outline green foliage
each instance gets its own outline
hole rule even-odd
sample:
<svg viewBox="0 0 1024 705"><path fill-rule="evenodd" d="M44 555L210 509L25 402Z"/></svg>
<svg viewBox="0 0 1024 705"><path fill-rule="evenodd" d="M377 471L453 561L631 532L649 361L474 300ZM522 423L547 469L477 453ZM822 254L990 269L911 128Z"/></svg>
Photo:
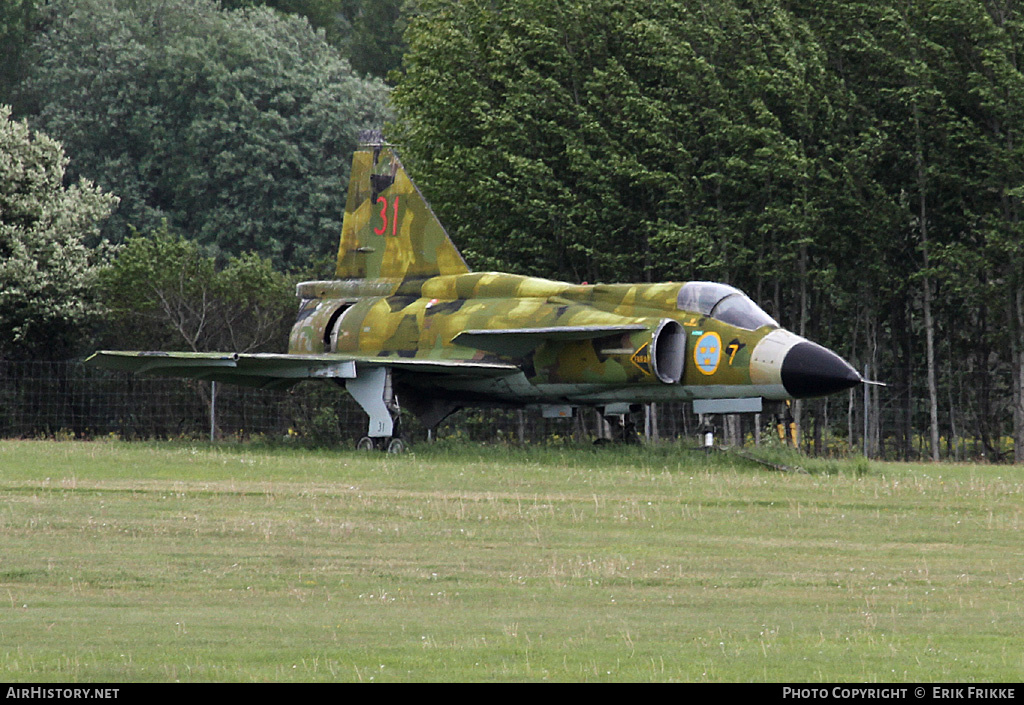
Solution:
<svg viewBox="0 0 1024 705"><path fill-rule="evenodd" d="M838 349L858 366L887 371L885 398L904 409L896 421L902 454L910 455L918 419L912 397L924 387L927 332L932 332L944 392L943 435L955 438L968 428L996 456L1001 435L1015 435L1018 461L1024 459L1024 262L1021 198L1024 194L1024 75L1020 66L1024 21L1017 4L990 0L814 0L416 0L197 0L11 0L0 6L1 90L9 90L30 64L31 75L18 92L18 105L69 148L71 178L84 174L122 197L121 208L104 226L112 239L159 229L163 220L221 258L251 250L293 269L334 250L355 130L381 122L386 94L383 84L356 74L385 75L408 45L402 69L390 74L401 116L388 133L472 266L583 281L716 278L744 288L783 324ZM42 31L33 54L24 54L29 37ZM925 300L935 322L925 331Z"/></svg>
<svg viewBox="0 0 1024 705"><path fill-rule="evenodd" d="M232 9L265 6L273 8L279 12L304 16L315 27L324 31L328 42L339 49L357 73L386 78L389 72L399 66L405 47L402 35L404 29L403 8L406 0L219 0L223 7Z"/></svg>
<svg viewBox="0 0 1024 705"><path fill-rule="evenodd" d="M104 232L115 242L126 238L132 226L144 232L159 227L163 219L214 254L237 254L251 250L271 258L277 266L293 266L336 246L351 154L358 130L381 124L387 95L382 82L359 78L304 18L282 15L265 8L223 12L213 0L161 0L153 3L128 0L57 1L57 18L34 46L37 62L23 89L36 105L35 121L64 141L72 157L71 172L87 174L122 197L121 207Z"/></svg>
<svg viewBox="0 0 1024 705"><path fill-rule="evenodd" d="M575 280L717 279L742 287L784 325L838 349L860 366L889 370L885 395L905 409L896 423L902 454L910 455L915 420L912 397L937 370L927 362L926 337L937 340L936 359L949 361L941 380L950 391L943 432L954 436L968 424L990 449L1012 415L1019 459L1024 460L1024 258L1021 206L1024 178L1024 76L1020 64L1024 19L1013 3L937 0L919 3L782 0L604 0L551 3L538 0L421 0L406 35L409 48L393 97L401 117L389 133L472 266ZM993 381L996 372L1011 380L1012 390Z"/></svg>
<svg viewBox="0 0 1024 705"><path fill-rule="evenodd" d="M850 212L833 215L832 185L846 179L842 138L833 137L840 123L838 88L825 69L825 58L805 30L772 2L719 3L718 12L705 13L697 2L539 2L469 3L435 0L421 3L407 35L411 47L394 98L403 116L394 133L436 206L475 265L580 280L655 280L667 278L716 278L756 288L759 279L791 273L795 242L818 230L825 219L850 220Z"/></svg>
<svg viewBox="0 0 1024 705"><path fill-rule="evenodd" d="M10 120L10 107L0 105L0 357L40 357L59 360L75 354L83 343L82 337L102 311L95 292L96 260L100 255L82 244L87 237L95 238L101 224L118 200L84 179L71 186L64 186L66 159L61 144L44 134L31 131L27 123Z"/></svg>
<svg viewBox="0 0 1024 705"><path fill-rule="evenodd" d="M15 85L21 80L26 69L25 62L26 49L33 39L33 33L40 19L40 10L44 0L5 0L0 5L0 103L8 104L13 102Z"/></svg>
<svg viewBox="0 0 1024 705"><path fill-rule="evenodd" d="M864 174L874 194L874 226L865 241L871 249L866 268L853 270L851 278L860 277L865 328L879 330L892 341L881 354L901 370L892 395L908 396L921 366L923 327L920 311L926 285L932 294L938 357L947 361L945 378L950 387L973 387L978 395L962 402L963 411L948 410L948 431L955 436L957 424L969 423L992 454L996 456L994 420L1013 417L1017 446L1024 449L1024 401L1020 393L996 392L993 372L1006 372L1012 386L1024 382L1024 365L1019 364L1024 342L1020 272L1024 270L1018 185L1024 182L1024 155L1020 131L1024 121L1024 78L1019 61L1023 19L1016 5L996 2L935 0L923 3L788 3L810 26L830 58L832 69L855 94L857 114L873 125L875 157ZM909 414L903 432L908 445L911 435ZM851 291L852 283L838 282Z"/></svg>
<svg viewBox="0 0 1024 705"><path fill-rule="evenodd" d="M239 352L283 352L295 307L294 291L288 278L274 270L269 260L249 252L230 258L222 269L195 243L169 231L166 226L149 235L132 237L122 245L110 265L100 273L100 290L108 311L105 335L113 347L141 349L229 350Z"/></svg>
<svg viewBox="0 0 1024 705"><path fill-rule="evenodd" d="M403 14L403 9L408 0L339 0L337 16L339 36L337 42L356 71L386 79L390 72L400 66L406 47L403 36L407 24Z"/></svg>

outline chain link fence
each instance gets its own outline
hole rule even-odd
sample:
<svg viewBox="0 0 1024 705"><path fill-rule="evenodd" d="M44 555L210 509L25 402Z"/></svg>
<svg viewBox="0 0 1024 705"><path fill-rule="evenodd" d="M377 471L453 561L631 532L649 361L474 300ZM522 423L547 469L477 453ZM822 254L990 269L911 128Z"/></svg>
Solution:
<svg viewBox="0 0 1024 705"><path fill-rule="evenodd" d="M346 443L366 434L366 415L340 385L306 381L282 392L199 381L138 376L92 368L79 361L0 362L0 437L31 438L35 437L153 439L186 438L284 439L297 438L320 444ZM472 409L459 412L438 427L436 437L457 436L476 442L503 441L538 442L572 438L609 437L615 432L594 411L569 419L544 419L539 413L497 409ZM648 435L657 438L677 438L690 430L680 408L654 427L647 426ZM410 413L403 412L401 422L406 435L426 439L427 432Z"/></svg>
<svg viewBox="0 0 1024 705"><path fill-rule="evenodd" d="M340 385L304 381L285 391L269 391L201 381L144 377L96 369L77 361L0 362L0 438L81 438L162 439L185 438L299 440L319 445L351 445L366 432L367 417ZM916 389L889 388L858 388L826 399L805 401L798 408L781 405L761 413L703 419L713 424L717 441L733 445L791 441L794 421L799 421L798 442L809 453L838 456L861 452L870 457L903 460L929 457L927 395ZM459 438L474 442L551 443L615 438L617 429L592 409L583 409L572 419L546 419L533 410L467 409L454 414L434 431L434 438ZM998 417L979 424L976 410L950 402L941 409L941 457L956 460L1012 460L1012 414L1004 404ZM682 442L700 446L703 428L690 403L647 404L631 418L638 433L650 442ZM402 412L403 433L416 443L429 435L410 413ZM971 428L984 428L987 438L971 432Z"/></svg>

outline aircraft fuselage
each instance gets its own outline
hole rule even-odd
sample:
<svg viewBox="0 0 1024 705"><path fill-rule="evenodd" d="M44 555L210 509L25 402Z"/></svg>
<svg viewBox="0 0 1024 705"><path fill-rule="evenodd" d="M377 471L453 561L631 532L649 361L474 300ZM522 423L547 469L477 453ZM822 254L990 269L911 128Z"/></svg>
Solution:
<svg viewBox="0 0 1024 705"><path fill-rule="evenodd" d="M709 282L640 284L582 285L501 273L472 273L393 281L340 280L302 283L297 290L303 302L288 345L290 354L366 355L402 359L465 360L514 364L521 372L496 378L418 375L409 383L417 392L470 402L602 404L755 397L776 400L819 394L821 378L814 394L802 394L783 383L784 362L795 347L804 344L824 352L825 369L801 371L856 383L860 377L836 355L783 329L736 289ZM716 315L716 306L728 298L747 310L729 318L746 323L738 326ZM704 299L684 293L702 287Z"/></svg>

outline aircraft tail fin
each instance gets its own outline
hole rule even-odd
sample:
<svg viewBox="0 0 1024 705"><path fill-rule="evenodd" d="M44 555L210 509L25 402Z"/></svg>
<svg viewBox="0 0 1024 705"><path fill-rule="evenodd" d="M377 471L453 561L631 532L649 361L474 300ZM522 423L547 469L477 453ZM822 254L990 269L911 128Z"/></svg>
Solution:
<svg viewBox="0 0 1024 705"><path fill-rule="evenodd" d="M466 273L470 270L444 228L408 175L392 147L385 143L379 130L360 134L360 147L354 154L336 269L337 277L344 279L397 279Z"/></svg>

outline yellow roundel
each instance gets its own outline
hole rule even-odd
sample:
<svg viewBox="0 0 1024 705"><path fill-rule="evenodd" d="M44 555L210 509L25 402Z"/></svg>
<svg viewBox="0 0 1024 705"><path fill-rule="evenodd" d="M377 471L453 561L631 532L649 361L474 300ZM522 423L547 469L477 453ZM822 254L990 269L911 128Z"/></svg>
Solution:
<svg viewBox="0 0 1024 705"><path fill-rule="evenodd" d="M718 334L714 332L707 332L700 336L697 340L694 346L694 361L699 371L706 375L711 375L715 373L720 363L722 352L722 345L721 340Z"/></svg>

